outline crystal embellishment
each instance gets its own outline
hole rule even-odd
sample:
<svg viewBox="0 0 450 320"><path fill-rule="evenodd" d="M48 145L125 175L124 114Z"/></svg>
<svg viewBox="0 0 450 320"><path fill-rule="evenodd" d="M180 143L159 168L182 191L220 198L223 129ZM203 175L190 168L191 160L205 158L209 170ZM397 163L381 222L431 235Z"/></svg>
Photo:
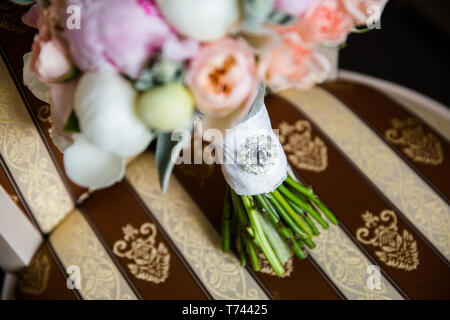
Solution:
<svg viewBox="0 0 450 320"><path fill-rule="evenodd" d="M267 173L267 172L271 166L275 165L278 154L278 150L277 145L271 135L265 135L255 135L247 138L245 144L242 145L238 155L239 162L247 173L257 175Z"/></svg>

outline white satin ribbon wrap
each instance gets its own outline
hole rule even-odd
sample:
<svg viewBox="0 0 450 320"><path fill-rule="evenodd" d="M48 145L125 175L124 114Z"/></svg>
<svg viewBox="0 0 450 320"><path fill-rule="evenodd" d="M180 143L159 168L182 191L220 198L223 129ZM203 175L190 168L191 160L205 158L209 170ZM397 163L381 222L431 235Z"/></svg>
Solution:
<svg viewBox="0 0 450 320"><path fill-rule="evenodd" d="M275 134L272 129L269 116L264 103L264 95L256 98L255 104L245 119L236 126L232 130L228 130L223 143L223 147L225 162L222 166L222 171L227 182L234 191L240 195L254 195L272 192L275 189L285 180L287 173L287 162L285 154L277 136ZM246 171L243 165L239 163L239 153L245 146L247 139L256 135L260 135L271 136L274 143L277 149L277 156L273 159L274 164L268 167L268 171L256 175Z"/></svg>

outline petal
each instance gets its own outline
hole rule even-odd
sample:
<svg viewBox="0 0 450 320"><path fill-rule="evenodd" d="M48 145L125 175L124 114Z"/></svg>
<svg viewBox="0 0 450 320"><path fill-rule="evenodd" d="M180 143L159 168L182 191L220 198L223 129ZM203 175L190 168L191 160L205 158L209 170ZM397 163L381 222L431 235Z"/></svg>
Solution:
<svg viewBox="0 0 450 320"><path fill-rule="evenodd" d="M128 157L133 156L145 150L151 141L153 136L148 128L137 116L135 112L135 101L137 93L129 82L116 73L85 73L82 77L76 89L74 105L75 111L78 117L81 130L86 139L99 148L105 151L113 153L120 157Z"/></svg>
<svg viewBox="0 0 450 320"><path fill-rule="evenodd" d="M24 83L35 96L39 99L47 103L50 103L49 90L49 86L45 83L39 80L35 73L31 71L30 66L31 51L23 56L24 63L23 74L23 79Z"/></svg>
<svg viewBox="0 0 450 320"><path fill-rule="evenodd" d="M256 27L248 27L240 29L240 35L245 39L247 43L252 49L256 54L263 54L279 45L281 42L281 38L279 34L272 28L264 26L258 26Z"/></svg>
<svg viewBox="0 0 450 320"><path fill-rule="evenodd" d="M64 155L64 164L66 173L73 182L81 186L93 189L96 189L108 187L119 181L124 177L125 171L125 159L103 151L90 144L83 135L79 135L73 144L66 148Z"/></svg>
<svg viewBox="0 0 450 320"><path fill-rule="evenodd" d="M61 153L64 153L64 150L70 145L71 145L73 141L71 137L71 134L67 133L63 133L63 134L58 133L54 126L50 130L50 135L54 144Z"/></svg>
<svg viewBox="0 0 450 320"><path fill-rule="evenodd" d="M199 44L197 41L190 39L182 39L184 40L178 39L175 35L171 35L165 42L163 46L162 52L164 57L165 58L172 61L180 61L189 59L195 56L199 48Z"/></svg>
<svg viewBox="0 0 450 320"><path fill-rule="evenodd" d="M36 3L35 4L31 6L29 10L22 16L22 22L28 26L35 28L39 27L38 26L39 12L40 8L40 4Z"/></svg>
<svg viewBox="0 0 450 320"><path fill-rule="evenodd" d="M203 119L203 130L204 132L209 129L215 129L220 130L224 137L227 129L231 129L238 123L247 115L258 96L264 95L265 91L265 87L259 84L251 94L248 100L240 107L235 110L230 114L224 117L219 117L205 116ZM204 138L208 141L207 135Z"/></svg>
<svg viewBox="0 0 450 320"><path fill-rule="evenodd" d="M51 84L50 87L51 109L52 120L55 127L57 131L61 133L62 128L66 123L73 109L73 104L75 91L78 83L78 78L68 82Z"/></svg>
<svg viewBox="0 0 450 320"><path fill-rule="evenodd" d="M202 41L218 39L226 34L234 25L238 23L240 16L239 1L235 0L192 0L188 1L184 0L157 0L158 7L162 12L167 21L182 34L191 38Z"/></svg>

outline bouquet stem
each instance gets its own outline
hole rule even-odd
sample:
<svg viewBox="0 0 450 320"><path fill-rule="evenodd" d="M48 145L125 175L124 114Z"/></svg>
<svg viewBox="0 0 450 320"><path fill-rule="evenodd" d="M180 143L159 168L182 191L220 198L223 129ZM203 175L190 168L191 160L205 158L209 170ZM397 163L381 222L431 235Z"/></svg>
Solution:
<svg viewBox="0 0 450 320"><path fill-rule="evenodd" d="M252 196L245 195L239 196L231 188L227 187L223 212L222 227L222 248L226 253L231 249L232 237L236 236L241 263L244 267L248 260L251 267L257 272L260 268L259 252L260 250L278 276L285 272L283 265L293 255L300 259L305 259L307 255L304 249L305 245L312 250L315 246L313 238L321 233L315 223L316 221L324 229L330 228L328 223L321 214L332 224L337 224L338 220L330 210L317 198L312 189L304 186L288 176L281 186L271 193Z"/></svg>

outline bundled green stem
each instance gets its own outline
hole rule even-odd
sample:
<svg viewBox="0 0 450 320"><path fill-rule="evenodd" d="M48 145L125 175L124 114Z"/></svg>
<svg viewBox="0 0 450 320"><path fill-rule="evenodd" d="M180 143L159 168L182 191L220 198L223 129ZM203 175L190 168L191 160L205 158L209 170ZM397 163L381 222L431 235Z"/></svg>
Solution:
<svg viewBox="0 0 450 320"><path fill-rule="evenodd" d="M253 196L239 195L229 188L226 189L222 223L222 248L226 253L230 250L233 237L237 237L237 242L241 264L245 266L248 260L251 267L256 271L260 270L259 250L263 254L272 267L275 273L279 275L285 273L283 265L287 260L285 254L294 255L303 260L308 256L304 250L305 245L312 250L315 246L312 238L321 233L315 223L316 221L324 230L329 228L328 222L323 218L322 213L332 225L339 223L332 212L317 198L312 189L304 186L292 178L288 176L281 186L269 194L261 194Z"/></svg>

